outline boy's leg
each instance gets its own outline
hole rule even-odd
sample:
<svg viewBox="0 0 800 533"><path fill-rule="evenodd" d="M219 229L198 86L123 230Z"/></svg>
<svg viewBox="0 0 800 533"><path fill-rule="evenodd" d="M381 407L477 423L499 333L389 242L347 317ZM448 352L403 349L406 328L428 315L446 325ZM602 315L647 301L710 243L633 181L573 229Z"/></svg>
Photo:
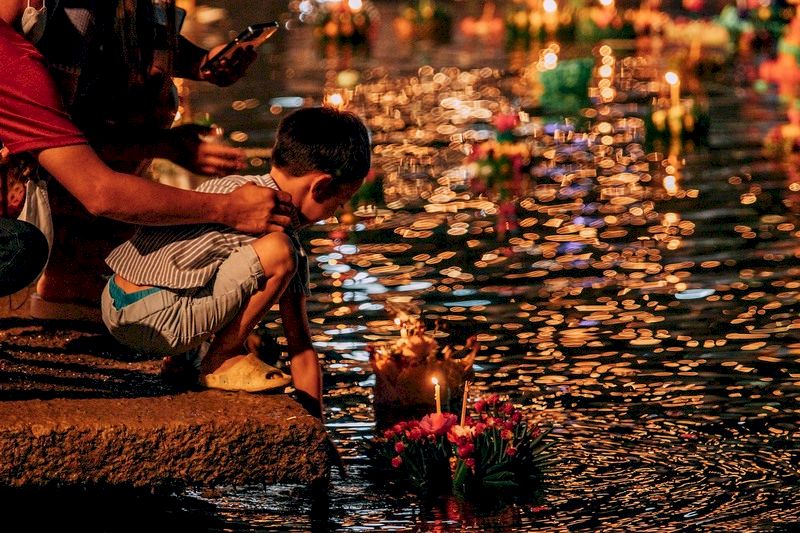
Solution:
<svg viewBox="0 0 800 533"><path fill-rule="evenodd" d="M221 330L217 333L207 355L203 359L201 365L201 373L206 374L219 370L225 370L243 358L242 349L245 340L272 305L277 302L293 276L296 268L295 250L287 234L274 232L262 237L251 244L257 255L267 281L246 300L238 314Z"/></svg>

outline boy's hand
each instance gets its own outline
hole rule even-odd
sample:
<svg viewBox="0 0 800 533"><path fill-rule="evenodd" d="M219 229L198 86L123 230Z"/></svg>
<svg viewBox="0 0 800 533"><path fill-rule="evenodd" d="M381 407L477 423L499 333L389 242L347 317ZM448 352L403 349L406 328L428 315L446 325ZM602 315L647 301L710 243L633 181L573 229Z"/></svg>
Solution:
<svg viewBox="0 0 800 533"><path fill-rule="evenodd" d="M339 475L343 478L347 478L347 471L344 462L340 453L338 449L332 439L328 436L327 440L328 448L328 457L331 464L337 468Z"/></svg>
<svg viewBox="0 0 800 533"><path fill-rule="evenodd" d="M288 193L249 183L238 188L227 195L228 204L225 210L221 215L220 222L240 231L255 234L262 234L277 231L283 231L291 225L291 218L294 208L291 202L291 197Z"/></svg>

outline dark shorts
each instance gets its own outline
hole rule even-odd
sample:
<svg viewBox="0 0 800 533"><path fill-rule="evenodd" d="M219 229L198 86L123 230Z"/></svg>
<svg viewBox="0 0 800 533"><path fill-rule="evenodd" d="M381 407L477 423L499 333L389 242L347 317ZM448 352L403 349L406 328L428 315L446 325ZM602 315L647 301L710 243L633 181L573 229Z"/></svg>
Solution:
<svg viewBox="0 0 800 533"><path fill-rule="evenodd" d="M43 234L32 224L14 219L0 219L0 296L12 294L22 289L35 280L44 268L47 262L49 251L47 240Z"/></svg>

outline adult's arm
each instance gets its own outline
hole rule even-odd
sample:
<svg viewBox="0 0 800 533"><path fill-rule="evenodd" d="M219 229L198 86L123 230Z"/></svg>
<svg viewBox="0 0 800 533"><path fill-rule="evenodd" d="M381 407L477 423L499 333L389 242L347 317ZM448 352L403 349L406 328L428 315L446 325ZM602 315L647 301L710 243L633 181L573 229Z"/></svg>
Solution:
<svg viewBox="0 0 800 533"><path fill-rule="evenodd" d="M287 213L291 212L290 197L284 192L249 184L243 186L228 194L212 194L183 190L160 184L131 175L115 172L102 162L90 146L83 144L44 149L38 153L39 163L93 214L127 222L149 225L169 225L210 222L224 224L248 233L260 233L282 230L292 222Z"/></svg>
<svg viewBox="0 0 800 533"><path fill-rule="evenodd" d="M245 232L260 233L277 230L291 223L287 213L291 212L288 195L271 189L245 186L227 195L211 195L180 190L151 182L134 176L115 172L102 162L63 109L58 92L40 53L10 26L3 18L0 22L0 134L0 141L11 154L29 152L37 154L40 164L92 213L128 222L159 225L204 222L223 223Z"/></svg>

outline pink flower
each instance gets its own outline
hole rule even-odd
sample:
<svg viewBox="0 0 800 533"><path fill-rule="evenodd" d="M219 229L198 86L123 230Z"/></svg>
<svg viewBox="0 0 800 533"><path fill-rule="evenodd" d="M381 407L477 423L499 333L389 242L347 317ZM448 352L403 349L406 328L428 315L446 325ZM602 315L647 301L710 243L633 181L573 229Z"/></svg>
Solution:
<svg viewBox="0 0 800 533"><path fill-rule="evenodd" d="M458 456L461 458L465 458L471 456L475 449L473 444L468 443L463 446L459 446L457 449Z"/></svg>
<svg viewBox="0 0 800 533"><path fill-rule="evenodd" d="M403 463L403 459L399 456L395 456L397 457L392 458L391 463L392 467L397 468L399 468Z"/></svg>
<svg viewBox="0 0 800 533"><path fill-rule="evenodd" d="M517 453L517 448L513 447L514 446L509 446L506 450L505 454L513 458Z"/></svg>
<svg viewBox="0 0 800 533"><path fill-rule="evenodd" d="M503 132L509 131L516 127L519 122L519 118L517 114L511 113L506 113L504 114L500 114L495 117L493 121L493 124L498 131Z"/></svg>
<svg viewBox="0 0 800 533"><path fill-rule="evenodd" d="M518 423L522 420L522 416L521 412L517 411L516 411L511 415L511 419L514 424Z"/></svg>
<svg viewBox="0 0 800 533"><path fill-rule="evenodd" d="M397 443L396 441L394 448L397 453L402 453L405 449L405 445L402 441L398 441Z"/></svg>
<svg viewBox="0 0 800 533"><path fill-rule="evenodd" d="M417 441L421 439L423 435L422 431L419 427L415 427L405 432L407 438L412 441Z"/></svg>
<svg viewBox="0 0 800 533"><path fill-rule="evenodd" d="M425 416L420 421L419 426L421 430L427 434L438 436L445 435L455 424L457 419L456 415L449 413L434 413Z"/></svg>
<svg viewBox="0 0 800 533"><path fill-rule="evenodd" d="M479 435L483 433L484 432L486 428L486 424L482 423L483 422L478 422L475 426L475 435Z"/></svg>

